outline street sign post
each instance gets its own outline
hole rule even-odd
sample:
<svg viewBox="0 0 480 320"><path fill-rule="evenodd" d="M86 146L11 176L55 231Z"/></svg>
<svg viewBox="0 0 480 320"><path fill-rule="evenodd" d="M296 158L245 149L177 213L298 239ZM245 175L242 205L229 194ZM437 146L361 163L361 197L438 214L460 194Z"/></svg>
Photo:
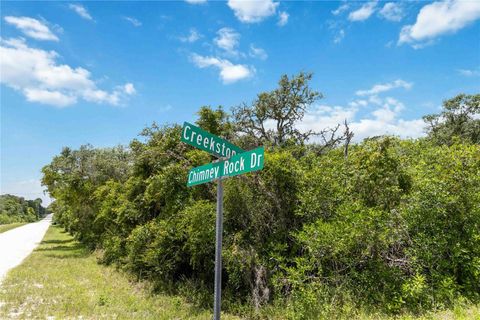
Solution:
<svg viewBox="0 0 480 320"><path fill-rule="evenodd" d="M222 258L223 212L223 191L222 180L226 178L246 173L263 169L264 163L264 148L260 147L249 151L245 151L229 142L185 121L182 131L181 141L205 151L209 152L220 159L218 161L194 168L189 171L187 185L189 187L217 180L216 234L215 265L214 309L214 320L220 320L221 304L221 280Z"/></svg>
<svg viewBox="0 0 480 320"><path fill-rule="evenodd" d="M220 320L221 314L221 300L222 260L222 248L223 226L223 193L222 178L219 178L217 183L217 196L216 219L216 237L215 260L215 268L214 291L214 320Z"/></svg>

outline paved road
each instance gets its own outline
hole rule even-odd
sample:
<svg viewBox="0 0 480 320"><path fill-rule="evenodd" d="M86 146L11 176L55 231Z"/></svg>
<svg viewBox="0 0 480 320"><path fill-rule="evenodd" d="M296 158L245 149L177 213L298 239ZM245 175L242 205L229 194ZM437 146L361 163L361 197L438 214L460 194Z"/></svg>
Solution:
<svg viewBox="0 0 480 320"><path fill-rule="evenodd" d="M0 284L8 271L21 263L33 250L41 241L51 222L51 214L42 220L37 222L18 227L0 234Z"/></svg>

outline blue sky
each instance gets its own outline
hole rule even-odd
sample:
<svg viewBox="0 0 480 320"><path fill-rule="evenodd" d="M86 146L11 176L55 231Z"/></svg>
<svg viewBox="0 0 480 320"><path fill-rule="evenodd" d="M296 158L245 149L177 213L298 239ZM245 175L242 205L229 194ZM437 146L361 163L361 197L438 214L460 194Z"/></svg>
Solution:
<svg viewBox="0 0 480 320"><path fill-rule="evenodd" d="M145 2L2 2L1 29L1 192L46 199L39 182L42 167L65 146L76 148L87 142L99 147L126 144L150 123L178 123L195 120L195 113L201 105L222 105L228 109L243 102L250 103L259 92L273 89L281 75L309 71L315 73L311 86L325 95L310 110L299 127L318 130L349 119L358 141L368 136L388 133L406 137L417 137L423 134L422 115L440 111L441 101L460 93L478 93L480 88L480 1L394 2L278 2L270 0L252 1L205 2L198 1Z"/></svg>

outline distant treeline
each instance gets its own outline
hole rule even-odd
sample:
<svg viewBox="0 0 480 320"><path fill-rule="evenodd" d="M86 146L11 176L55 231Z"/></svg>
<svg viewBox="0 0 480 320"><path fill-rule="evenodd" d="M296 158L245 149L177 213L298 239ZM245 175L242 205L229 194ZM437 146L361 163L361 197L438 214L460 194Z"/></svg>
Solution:
<svg viewBox="0 0 480 320"><path fill-rule="evenodd" d="M282 77L276 90L259 94L253 104L236 107L230 115L220 108L201 107L196 124L204 129L229 140L247 150L263 144L266 148L264 170L224 180L224 221L223 266L224 308L249 318L268 317L273 306L282 308L282 318L315 319L354 316L359 308L397 313L405 310L418 311L449 306L458 299L480 301L480 95L460 95L445 102L442 114L425 116L428 137L415 140L403 140L393 137L374 137L357 144L351 143L352 133L347 124L319 132L301 132L296 129L308 106L322 96L308 87L311 75L302 73L292 78ZM128 148L120 147L98 149L88 145L76 150L66 148L43 169L43 183L56 200L52 206L57 221L83 242L102 253L103 263L113 263L164 288L176 290L195 302L208 307L212 302L214 254L216 183L210 183L190 188L186 186L188 169L213 161L212 156L180 142L180 125L160 127L153 125L142 132L141 138L133 140Z"/></svg>
<svg viewBox="0 0 480 320"><path fill-rule="evenodd" d="M6 224L18 222L32 222L37 220L43 217L48 213L47 209L42 206L42 200L38 198L34 200L26 200L22 197L20 197L8 194L3 194L5 195L0 195L0 224Z"/></svg>

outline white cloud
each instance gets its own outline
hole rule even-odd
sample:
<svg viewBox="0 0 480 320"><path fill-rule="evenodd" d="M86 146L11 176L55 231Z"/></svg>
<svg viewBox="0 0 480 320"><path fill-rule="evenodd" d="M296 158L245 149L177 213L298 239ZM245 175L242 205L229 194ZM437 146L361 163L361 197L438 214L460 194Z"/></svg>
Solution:
<svg viewBox="0 0 480 320"><path fill-rule="evenodd" d="M403 18L404 14L402 5L400 3L390 2L385 4L381 10L379 11L379 15L388 20L393 21L399 21Z"/></svg>
<svg viewBox="0 0 480 320"><path fill-rule="evenodd" d="M248 23L254 23L259 22L270 16L274 15L279 4L278 2L274 2L271 0L257 0L253 1L237 0L228 0L228 6L233 10L235 15L241 22Z"/></svg>
<svg viewBox="0 0 480 320"><path fill-rule="evenodd" d="M388 108L381 108L372 112L372 116L373 114L377 120L384 122L389 122L393 120L394 120L396 115L394 111Z"/></svg>
<svg viewBox="0 0 480 320"><path fill-rule="evenodd" d="M360 116L358 106L352 104L348 107L320 105L307 112L302 122L298 127L301 131L313 130L317 132L329 128L333 128L347 120L351 129L354 133L354 141L360 141L368 137L383 135L395 135L404 138L416 138L424 135L424 121L420 119L406 120L400 117L400 113L404 108L404 104L393 98L389 97L381 100L381 105L370 113ZM314 143L316 138L311 138Z"/></svg>
<svg viewBox="0 0 480 320"><path fill-rule="evenodd" d="M222 49L226 52L232 55L238 55L238 53L237 48L239 44L240 34L238 33L234 30L233 29L224 27L217 31L217 33L218 37L214 38L214 42L216 46Z"/></svg>
<svg viewBox="0 0 480 320"><path fill-rule="evenodd" d="M105 103L119 106L126 97L135 93L134 85L130 83L115 88L110 92L98 89L95 83L90 77L90 72L82 67L73 68L65 64L58 64L56 60L59 56L55 51L47 51L30 47L21 39L12 39L6 40L0 39L0 68L3 72L0 82L24 94L28 101L61 107L68 106L74 104L80 99L97 103Z"/></svg>
<svg viewBox="0 0 480 320"><path fill-rule="evenodd" d="M191 28L188 35L186 36L180 37L179 40L183 42L193 43L200 39L202 36L195 28Z"/></svg>
<svg viewBox="0 0 480 320"><path fill-rule="evenodd" d="M344 4L340 5L337 9L332 11L331 13L334 15L338 15L349 9L349 5L347 4Z"/></svg>
<svg viewBox="0 0 480 320"><path fill-rule="evenodd" d="M225 59L220 59L215 57L201 56L197 54L193 54L191 57L192 62L198 67L201 68L214 67L218 68L220 72L219 76L224 84L229 84L243 79L250 78L255 72L255 68L244 65L238 64L234 64L229 61Z"/></svg>
<svg viewBox="0 0 480 320"><path fill-rule="evenodd" d="M380 97L375 94L368 96L368 102L373 104L380 105L382 104L382 101Z"/></svg>
<svg viewBox="0 0 480 320"><path fill-rule="evenodd" d="M368 105L368 101L364 100L355 100L351 102L350 101L349 106L356 108L360 107L364 107Z"/></svg>
<svg viewBox="0 0 480 320"><path fill-rule="evenodd" d="M45 188L41 186L40 180L36 179L32 179L28 180L20 181L15 181L12 183L2 183L1 190L1 194L9 194L21 197L23 197L28 200L34 200L38 198L42 199L42 206L46 207L50 204L52 200L49 195L44 193Z"/></svg>
<svg viewBox="0 0 480 320"><path fill-rule="evenodd" d="M63 93L59 91L54 91L42 89L32 88L26 88L22 91L29 102L37 102L43 104L51 105L59 107L63 107L74 104L77 102L76 96L68 95Z"/></svg>
<svg viewBox="0 0 480 320"><path fill-rule="evenodd" d="M386 99L385 97L384 107L391 108L397 113L401 111L406 108L405 107L404 104L399 101L396 99L391 97L387 97Z"/></svg>
<svg viewBox="0 0 480 320"><path fill-rule="evenodd" d="M356 95L363 96L367 96L371 95L375 96L377 94L391 90L396 88L400 88L409 89L412 87L412 83L410 83L400 79L398 79L394 81L389 83L382 84L378 84L374 85L371 89L365 90L360 90L356 91Z"/></svg>
<svg viewBox="0 0 480 320"><path fill-rule="evenodd" d="M79 4L71 4L70 3L69 8L74 11L81 17L87 20L93 20L93 18L92 17L84 6Z"/></svg>
<svg viewBox="0 0 480 320"><path fill-rule="evenodd" d="M46 40L59 41L58 37L52 33L48 26L36 19L28 17L21 17L7 16L3 19L8 23L15 26L17 28L25 35L38 40Z"/></svg>
<svg viewBox="0 0 480 320"><path fill-rule="evenodd" d="M266 60L268 57L268 55L264 49L255 47L252 43L250 46L250 50L249 55L252 57L257 58L262 60Z"/></svg>
<svg viewBox="0 0 480 320"><path fill-rule="evenodd" d="M133 84L131 83L126 83L123 87L124 92L129 95L132 95L136 93L136 90Z"/></svg>
<svg viewBox="0 0 480 320"><path fill-rule="evenodd" d="M287 12L280 12L277 24L279 26L284 26L288 23L289 15Z"/></svg>
<svg viewBox="0 0 480 320"><path fill-rule="evenodd" d="M390 121L385 121L381 119L375 118L373 119L363 119L351 123L350 126L355 135L353 140L360 141L368 137L384 135L395 135L404 138L416 138L424 136L424 130L425 124L422 119L415 119L411 120L397 119L395 118Z"/></svg>
<svg viewBox="0 0 480 320"><path fill-rule="evenodd" d="M334 43L337 44L341 42L345 36L345 31L342 29L341 28L335 36L334 39Z"/></svg>
<svg viewBox="0 0 480 320"><path fill-rule="evenodd" d="M371 90L358 90L355 95L367 95L367 99L355 99L346 106L340 106L318 105L310 109L305 115L301 123L297 127L302 131L312 130L318 132L329 128L333 128L347 120L350 128L354 133L354 141L361 141L368 137L384 135L393 135L405 138L417 138L425 135L424 131L425 125L423 119L404 119L401 114L406 108L402 102L390 96L384 98L376 95L398 87L409 88L413 85L402 80L397 80L391 83L375 85ZM320 142L318 137L311 140L313 142Z"/></svg>
<svg viewBox="0 0 480 320"><path fill-rule="evenodd" d="M423 47L425 42L427 44L443 34L454 33L480 18L480 1L447 0L447 1L436 2L423 6L417 17L415 24L403 26L399 36L398 44L408 43L413 45L417 48Z"/></svg>
<svg viewBox="0 0 480 320"><path fill-rule="evenodd" d="M471 77L480 76L480 68L476 69L457 69L458 73L464 76Z"/></svg>
<svg viewBox="0 0 480 320"><path fill-rule="evenodd" d="M374 13L377 4L376 0L371 2L365 3L363 6L358 9L354 11L353 11L349 14L348 19L351 21L363 21L367 19Z"/></svg>
<svg viewBox="0 0 480 320"><path fill-rule="evenodd" d="M354 119L357 112L356 108L346 108L339 106L318 105L312 108L305 115L301 123L296 127L300 130L305 132L309 130L320 131L327 128L333 128L339 124L339 123L343 123L345 119L350 120Z"/></svg>
<svg viewBox="0 0 480 320"><path fill-rule="evenodd" d="M142 26L142 22L135 18L126 16L125 18L124 16L124 19L132 24L133 26L138 27Z"/></svg>
<svg viewBox="0 0 480 320"><path fill-rule="evenodd" d="M192 4L203 4L207 2L207 0L185 0L187 3Z"/></svg>

